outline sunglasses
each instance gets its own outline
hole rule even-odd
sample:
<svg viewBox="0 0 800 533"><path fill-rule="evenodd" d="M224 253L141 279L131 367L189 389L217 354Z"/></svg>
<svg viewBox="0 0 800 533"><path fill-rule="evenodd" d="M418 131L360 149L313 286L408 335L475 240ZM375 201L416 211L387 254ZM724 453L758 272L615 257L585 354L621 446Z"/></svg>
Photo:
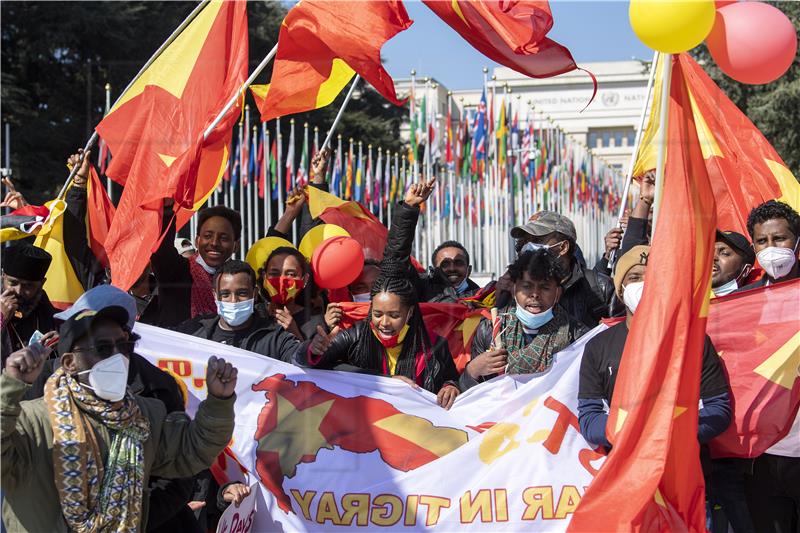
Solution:
<svg viewBox="0 0 800 533"><path fill-rule="evenodd" d="M104 359L116 354L117 352L127 356L131 355L135 349L136 341L127 339L114 342L101 342L92 346L78 349L78 348L71 350L74 352L91 352Z"/></svg>

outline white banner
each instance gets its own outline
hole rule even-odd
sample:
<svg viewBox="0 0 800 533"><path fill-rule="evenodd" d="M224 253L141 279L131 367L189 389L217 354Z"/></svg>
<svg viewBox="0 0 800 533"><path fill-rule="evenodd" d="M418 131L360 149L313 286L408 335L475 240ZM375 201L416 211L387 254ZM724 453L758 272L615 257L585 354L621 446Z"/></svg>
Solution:
<svg viewBox="0 0 800 533"><path fill-rule="evenodd" d="M578 431L577 396L580 361L585 341L606 328L602 324L557 356L550 371L534 376L502 376L460 394L450 412L437 406L435 395L392 378L304 369L232 347L137 323L136 330L142 337L136 352L182 376L190 394L190 413L205 395L205 366L209 355L223 357L238 368L236 423L231 450L261 487L253 531L345 531L381 527L396 530L484 531L507 530L564 531L584 492L605 457L585 441Z"/></svg>

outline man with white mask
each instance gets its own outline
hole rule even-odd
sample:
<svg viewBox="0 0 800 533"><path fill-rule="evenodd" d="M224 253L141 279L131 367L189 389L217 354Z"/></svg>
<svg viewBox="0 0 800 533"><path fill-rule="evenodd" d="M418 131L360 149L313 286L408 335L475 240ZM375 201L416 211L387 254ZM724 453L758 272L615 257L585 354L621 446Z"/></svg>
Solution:
<svg viewBox="0 0 800 533"><path fill-rule="evenodd" d="M748 277L755 262L755 254L750 243L745 236L737 232L717 230L714 248L714 257L712 267L712 291L715 297L727 295L737 290Z"/></svg>
<svg viewBox="0 0 800 533"><path fill-rule="evenodd" d="M559 305L559 300L563 292L562 282L567 272L554 251L526 245L514 263L507 269L513 288L513 302L499 312L500 331L495 340L492 321L483 318L477 329L472 347L471 358L460 378L459 385L464 390L504 372L511 374L530 374L548 371L553 362L555 354L588 332L588 328ZM502 343L502 349L494 345L496 340Z"/></svg>
<svg viewBox="0 0 800 533"><path fill-rule="evenodd" d="M2 485L4 489L3 520L9 531L145 531L148 518L149 499L145 497L150 476L188 477L210 466L230 440L233 430L237 370L222 359L209 357L206 374L207 397L199 406L193 421L184 413L168 413L162 401L134 394L128 386L129 358L136 342L127 328L129 315L124 307L110 306L98 311L87 309L74 314L60 328L58 346L62 364L47 381L43 398L20 403L21 396L41 372L50 349L37 342L10 355L0 380L0 409L2 416Z"/></svg>
<svg viewBox="0 0 800 533"><path fill-rule="evenodd" d="M796 530L800 513L800 414L798 413L787 435L748 465L744 476L748 504L757 532L779 532ZM748 216L747 225L758 262L766 273L760 280L741 289L742 291L797 279L800 275L800 266L797 255L800 238L800 215L789 205L780 201L770 200L754 208ZM795 306L794 313L800 312L800 306Z"/></svg>
<svg viewBox="0 0 800 533"><path fill-rule="evenodd" d="M273 318L260 315L255 308L257 294L255 273L247 262L235 260L230 260L222 265L213 279L213 284L217 313L194 318L178 326L177 331L254 352L262 355L289 362L300 343L295 336L282 328Z"/></svg>
<svg viewBox="0 0 800 533"><path fill-rule="evenodd" d="M800 243L800 215L788 204L774 200L770 200L754 208L748 216L747 226L758 262L765 274L761 279L741 289L745 290L790 280L800 277L800 264L798 264L798 243Z"/></svg>

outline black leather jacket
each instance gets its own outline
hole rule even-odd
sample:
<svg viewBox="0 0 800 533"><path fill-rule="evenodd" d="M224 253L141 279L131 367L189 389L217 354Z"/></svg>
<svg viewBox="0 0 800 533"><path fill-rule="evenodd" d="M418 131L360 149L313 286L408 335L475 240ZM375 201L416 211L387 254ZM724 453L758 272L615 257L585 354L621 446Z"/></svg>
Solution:
<svg viewBox="0 0 800 533"><path fill-rule="evenodd" d="M341 363L352 365L354 356L358 346L358 342L363 334L371 335L367 321L360 321L351 328L340 331L321 358L312 365L308 360L306 350L302 349L298 350L295 362L301 366L330 368ZM450 352L446 339L442 337L438 337L432 340L433 357L429 360L423 375L425 384L423 387L433 393L437 393L444 384L449 383L458 386L459 375ZM382 368L364 368L368 373L382 374Z"/></svg>

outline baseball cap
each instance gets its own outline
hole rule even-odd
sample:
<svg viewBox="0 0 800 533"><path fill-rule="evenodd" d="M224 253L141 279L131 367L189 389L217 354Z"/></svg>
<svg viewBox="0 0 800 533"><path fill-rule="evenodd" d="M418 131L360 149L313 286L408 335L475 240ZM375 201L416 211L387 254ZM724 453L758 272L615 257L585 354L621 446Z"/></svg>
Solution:
<svg viewBox="0 0 800 533"><path fill-rule="evenodd" d="M124 291L113 285L100 285L87 291L79 297L71 307L53 316L57 319L66 321L76 314L85 310L100 311L108 307L115 306L123 308L126 312L126 325L128 330L132 330L137 314L137 308L134 298Z"/></svg>
<svg viewBox="0 0 800 533"><path fill-rule="evenodd" d="M613 277L614 285L616 290L617 296L621 297L621 288L624 277L631 268L637 265L647 265L650 250L650 246L646 245L638 245L633 247L620 257L617 262Z"/></svg>
<svg viewBox="0 0 800 533"><path fill-rule="evenodd" d="M727 244L737 252L744 257L746 263L752 265L755 263L755 253L749 240L742 234L732 231L717 230L716 235L716 241L721 241Z"/></svg>
<svg viewBox="0 0 800 533"><path fill-rule="evenodd" d="M577 240L577 236L574 224L569 218L552 211L539 211L531 216L525 224L512 228L510 233L512 238L518 239L526 237L527 235L536 236L544 236L556 232L558 232L570 238L573 242Z"/></svg>
<svg viewBox="0 0 800 533"><path fill-rule="evenodd" d="M194 252L196 251L196 249L190 240L186 238L176 238L174 241L174 245L179 254L182 254L189 251Z"/></svg>
<svg viewBox="0 0 800 533"><path fill-rule="evenodd" d="M77 340L88 334L92 326L97 320L105 318L110 319L117 323L124 328L129 319L128 313L123 307L117 306L110 306L97 311L89 309L82 310L73 315L60 326L59 330L58 353L63 354L69 352Z"/></svg>

